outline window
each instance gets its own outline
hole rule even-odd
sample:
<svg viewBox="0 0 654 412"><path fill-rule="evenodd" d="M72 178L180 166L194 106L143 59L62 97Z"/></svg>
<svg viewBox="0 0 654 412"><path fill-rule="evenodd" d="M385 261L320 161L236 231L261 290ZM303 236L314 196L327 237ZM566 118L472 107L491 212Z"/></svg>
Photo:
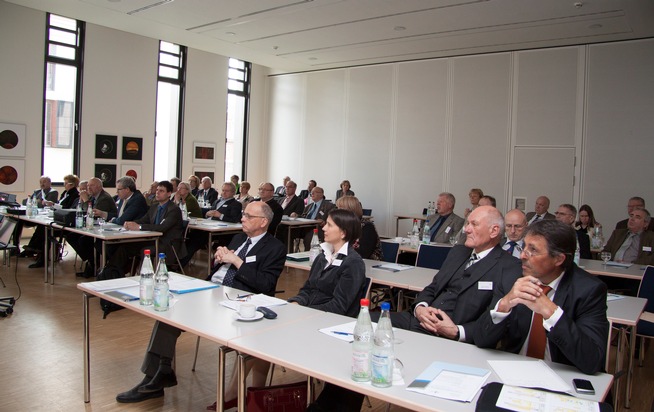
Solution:
<svg viewBox="0 0 654 412"><path fill-rule="evenodd" d="M245 181L244 172L246 164L247 133L251 75L251 63L229 58L228 83L227 120L225 145L224 174L224 181L228 181L233 174L238 175Z"/></svg>
<svg viewBox="0 0 654 412"><path fill-rule="evenodd" d="M85 23L53 14L47 14L46 25L46 45L44 91L44 107L42 165L42 174L51 177L53 182L62 182L65 175L73 173L78 174L79 168L79 144L81 87L84 35Z"/></svg>
<svg viewBox="0 0 654 412"><path fill-rule="evenodd" d="M154 179L158 181L169 179L180 175L181 151L180 152L183 126L183 117L186 59L186 47L166 42L160 41L157 96L154 171Z"/></svg>

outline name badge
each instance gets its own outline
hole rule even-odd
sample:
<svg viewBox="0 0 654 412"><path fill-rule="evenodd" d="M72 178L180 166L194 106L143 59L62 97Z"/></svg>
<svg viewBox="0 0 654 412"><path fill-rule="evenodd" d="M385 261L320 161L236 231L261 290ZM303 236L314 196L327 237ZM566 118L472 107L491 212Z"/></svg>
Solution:
<svg viewBox="0 0 654 412"><path fill-rule="evenodd" d="M445 230L445 232L446 234L450 232L451 231L451 227L449 225Z"/></svg>
<svg viewBox="0 0 654 412"><path fill-rule="evenodd" d="M246 256L246 261L244 262L249 263L256 262L256 255L252 255L254 256Z"/></svg>
<svg viewBox="0 0 654 412"><path fill-rule="evenodd" d="M342 262L342 260L340 259L335 259L332 263L333 266L341 266Z"/></svg>
<svg viewBox="0 0 654 412"><path fill-rule="evenodd" d="M322 217L324 214L324 212L323 211L319 211L319 213Z"/></svg>
<svg viewBox="0 0 654 412"><path fill-rule="evenodd" d="M491 281L479 281L478 284L478 290L492 290L493 288L493 282Z"/></svg>
<svg viewBox="0 0 654 412"><path fill-rule="evenodd" d="M649 246L644 246L643 245L642 250L646 252L651 252L652 250L653 249Z"/></svg>

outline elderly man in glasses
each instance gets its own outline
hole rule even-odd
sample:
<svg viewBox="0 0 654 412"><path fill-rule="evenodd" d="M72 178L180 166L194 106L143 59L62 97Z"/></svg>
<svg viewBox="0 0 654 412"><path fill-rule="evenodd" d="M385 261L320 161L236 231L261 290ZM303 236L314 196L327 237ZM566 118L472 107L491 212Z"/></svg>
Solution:
<svg viewBox="0 0 654 412"><path fill-rule="evenodd" d="M253 202L247 206L242 216L243 233L236 235L227 247L219 247L215 254L216 264L210 281L256 294L261 293L273 296L277 281L284 267L286 255L285 245L266 232L274 214L269 206L263 202ZM164 388L177 385L177 379L171 364L175 351L176 341L182 331L176 327L156 321L141 370L145 375L144 379L133 388L117 395L116 400L120 403L133 403L164 396Z"/></svg>

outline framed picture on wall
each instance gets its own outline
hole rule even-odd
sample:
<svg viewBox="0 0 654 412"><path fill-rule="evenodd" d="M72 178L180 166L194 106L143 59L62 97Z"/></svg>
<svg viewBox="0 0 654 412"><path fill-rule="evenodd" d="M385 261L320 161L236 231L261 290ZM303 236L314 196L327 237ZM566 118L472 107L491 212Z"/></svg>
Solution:
<svg viewBox="0 0 654 412"><path fill-rule="evenodd" d="M138 137L133 137L123 136L122 147L122 160L136 160L141 161L143 148L142 149L143 139Z"/></svg>
<svg viewBox="0 0 654 412"><path fill-rule="evenodd" d="M25 171L25 159L6 159L2 158L0 161L0 191L5 192L23 192L25 188L25 179L24 175Z"/></svg>
<svg viewBox="0 0 654 412"><path fill-rule="evenodd" d="M26 126L21 124L0 123L0 157L25 157Z"/></svg>
<svg viewBox="0 0 654 412"><path fill-rule="evenodd" d="M201 181L203 177L207 176L207 177L211 178L212 182L215 182L215 169L209 168L198 168L194 169L193 174L197 176L200 180Z"/></svg>
<svg viewBox="0 0 654 412"><path fill-rule="evenodd" d="M94 176L98 177L102 181L104 188L112 188L116 186L116 165L108 164L95 164L95 172Z"/></svg>
<svg viewBox="0 0 654 412"><path fill-rule="evenodd" d="M95 158L100 159L117 159L117 136L111 135L96 134Z"/></svg>
<svg viewBox="0 0 654 412"><path fill-rule="evenodd" d="M525 212L526 206L526 197L515 197L514 196L513 201L514 208L518 209L524 212Z"/></svg>
<svg viewBox="0 0 654 412"><path fill-rule="evenodd" d="M194 142L193 157L193 163L215 163L215 157L216 145L212 143L198 142Z"/></svg>
<svg viewBox="0 0 654 412"><path fill-rule="evenodd" d="M120 177L129 176L134 177L137 182L137 188L138 186L138 180L141 176L141 169L143 167L139 164L122 164L121 167L121 172Z"/></svg>

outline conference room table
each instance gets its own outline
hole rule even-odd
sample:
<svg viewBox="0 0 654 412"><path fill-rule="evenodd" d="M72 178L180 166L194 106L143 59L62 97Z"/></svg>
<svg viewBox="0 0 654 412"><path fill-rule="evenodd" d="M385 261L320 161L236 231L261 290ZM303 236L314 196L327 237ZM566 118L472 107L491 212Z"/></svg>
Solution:
<svg viewBox="0 0 654 412"><path fill-rule="evenodd" d="M96 225L91 229L82 228L66 227L56 223L46 210L40 209L38 215L32 217L25 215L9 215L18 218L23 221L42 226L46 229L46 235L44 241L44 250L49 250L49 258L44 258L44 282L47 283L51 279L51 284L54 285L55 279L54 280L55 273L54 269L58 251L51 247L48 249L48 240L54 233L54 229L63 230L96 239L102 240L100 260L100 267L104 267L106 262L106 250L107 244L117 244L147 241L154 241L155 245L155 251L158 252L158 238L163 235L161 232L149 231L130 231L121 229L116 225L108 224L103 227Z"/></svg>
<svg viewBox="0 0 654 412"><path fill-rule="evenodd" d="M404 365L403 373L404 383L388 388L377 388L365 383L356 383L350 379L351 355L351 344L322 333L318 329L351 322L355 319L291 304L273 307L278 316L275 320L244 322L236 321L236 313L220 304L227 294L233 296L243 292L232 288L222 287L175 296L171 308L164 312L155 312L152 307L141 306L138 301L127 302L109 295L97 289L115 280L77 284L83 295L84 363L84 402L90 402L90 357L89 300L93 297L101 297L140 314L174 326L228 348L239 352L239 372L243 370L242 366L246 355L251 355L349 389L416 411L474 411L478 393L472 403L457 402L407 391L406 387L433 361L442 361L487 369L491 372L488 382L500 381L490 367L487 360L525 360L523 356L480 348L471 345L407 331L397 330L396 356ZM576 397L597 401L604 399L612 383L612 376L607 374L584 375L573 367L554 363L547 363L570 387L574 378L589 379L597 391L591 396L575 394ZM218 359L217 405L222 406L224 378L224 359ZM239 412L245 410L245 376L239 373Z"/></svg>
<svg viewBox="0 0 654 412"><path fill-rule="evenodd" d="M211 276L212 260L213 259L212 246L216 236L240 233L242 230L242 223L234 223L224 222L217 220L201 218L193 218L189 220L189 229L205 232L208 234L207 252L207 277Z"/></svg>
<svg viewBox="0 0 654 412"><path fill-rule="evenodd" d="M580 259L579 263L579 267L594 275L605 276L641 281L647 265L633 264L627 268L618 266L614 266L610 264L606 265L602 261L587 259Z"/></svg>

